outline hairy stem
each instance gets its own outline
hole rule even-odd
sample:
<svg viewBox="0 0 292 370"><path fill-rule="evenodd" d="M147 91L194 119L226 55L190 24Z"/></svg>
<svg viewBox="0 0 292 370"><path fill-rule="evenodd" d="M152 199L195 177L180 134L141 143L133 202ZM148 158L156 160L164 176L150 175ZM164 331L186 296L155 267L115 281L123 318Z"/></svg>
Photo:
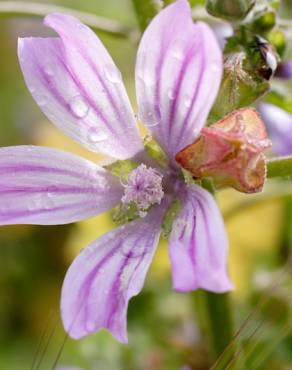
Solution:
<svg viewBox="0 0 292 370"><path fill-rule="evenodd" d="M280 177L288 179L288 178L292 178L292 156L289 156L285 157L279 157L271 159L267 162L267 177L270 178L275 178Z"/></svg>
<svg viewBox="0 0 292 370"><path fill-rule="evenodd" d="M59 12L68 14L77 17L81 21L97 31L102 31L102 32L124 38L130 38L135 37L136 31L122 24L117 21L98 16L93 14L69 8L58 6L51 4L45 4L33 2L7 1L0 1L0 17L20 16L24 16L43 17L50 13L55 12Z"/></svg>

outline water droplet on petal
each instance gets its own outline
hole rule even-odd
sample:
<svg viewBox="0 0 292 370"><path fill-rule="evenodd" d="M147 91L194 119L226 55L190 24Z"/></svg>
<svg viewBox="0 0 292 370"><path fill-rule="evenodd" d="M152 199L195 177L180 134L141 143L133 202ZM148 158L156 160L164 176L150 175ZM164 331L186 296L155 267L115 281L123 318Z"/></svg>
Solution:
<svg viewBox="0 0 292 370"><path fill-rule="evenodd" d="M121 82L122 81L122 77L120 72L117 67L116 67L112 64L106 64L104 68L104 72L106 79L112 83L117 84Z"/></svg>
<svg viewBox="0 0 292 370"><path fill-rule="evenodd" d="M167 95L168 93L168 97L170 100L174 100L175 98L175 94L174 90L170 88L169 90L168 88L168 92Z"/></svg>
<svg viewBox="0 0 292 370"><path fill-rule="evenodd" d="M92 127L92 128L89 129L88 136L89 141L93 143L96 143L104 141L108 138L108 136L105 132L100 129Z"/></svg>
<svg viewBox="0 0 292 370"><path fill-rule="evenodd" d="M108 186L107 180L104 178L98 178L97 180L97 184L99 188L104 189L106 189Z"/></svg>
<svg viewBox="0 0 292 370"><path fill-rule="evenodd" d="M88 114L89 108L88 104L86 102L82 96L78 95L76 96L74 96L69 103L70 107L71 110L74 115L79 118L83 118Z"/></svg>
<svg viewBox="0 0 292 370"><path fill-rule="evenodd" d="M46 67L44 71L46 75L51 77L54 76L54 72L50 67Z"/></svg>
<svg viewBox="0 0 292 370"><path fill-rule="evenodd" d="M192 103L192 100L190 96L186 95L184 100L184 104L186 108L190 108Z"/></svg>
<svg viewBox="0 0 292 370"><path fill-rule="evenodd" d="M177 59L180 60L182 60L184 55L183 44L183 40L177 39L172 43L170 51L172 56Z"/></svg>
<svg viewBox="0 0 292 370"><path fill-rule="evenodd" d="M157 126L160 122L160 118L156 117L156 114L153 113L153 111L149 111L143 121L146 127L152 127Z"/></svg>
<svg viewBox="0 0 292 370"><path fill-rule="evenodd" d="M35 95L35 99L38 104L38 105L42 107L42 106L46 105L47 101L47 100L46 96L42 95Z"/></svg>
<svg viewBox="0 0 292 370"><path fill-rule="evenodd" d="M219 72L220 70L219 66L217 65L219 64L213 63L212 63L210 67L210 70L213 72Z"/></svg>
<svg viewBox="0 0 292 370"><path fill-rule="evenodd" d="M56 193L57 189L58 189L56 185L52 185L47 188L47 193L48 197L54 197L52 196L56 195Z"/></svg>

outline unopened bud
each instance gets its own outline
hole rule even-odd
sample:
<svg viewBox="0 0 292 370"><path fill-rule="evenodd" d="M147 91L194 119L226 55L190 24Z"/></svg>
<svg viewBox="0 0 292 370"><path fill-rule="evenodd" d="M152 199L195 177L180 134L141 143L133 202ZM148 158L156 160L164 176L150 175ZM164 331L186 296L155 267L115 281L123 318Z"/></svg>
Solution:
<svg viewBox="0 0 292 370"><path fill-rule="evenodd" d="M191 172L195 179L199 179L210 177L213 179L215 186L221 187L230 186L242 192L251 193L262 191L266 175L266 164L263 152L267 149L271 147L271 142L267 137L265 126L256 110L251 108L245 108L240 110L233 112L212 126L203 128L199 137L194 143L188 146L176 155L176 161L185 169Z"/></svg>
<svg viewBox="0 0 292 370"><path fill-rule="evenodd" d="M207 11L213 16L225 19L234 21L243 19L249 12L253 7L255 3L255 0L207 0L206 5Z"/></svg>
<svg viewBox="0 0 292 370"><path fill-rule="evenodd" d="M252 21L249 25L249 28L255 32L255 33L264 34L271 30L274 27L276 23L276 12L272 9L266 10L268 9L264 9L263 11L257 13L256 12Z"/></svg>
<svg viewBox="0 0 292 370"><path fill-rule="evenodd" d="M226 54L224 61L224 74L218 95L210 115L209 120L212 123L234 110L251 104L267 91L268 91L270 86L268 81L259 74L255 67L251 62L248 55L243 51L241 52Z"/></svg>
<svg viewBox="0 0 292 370"><path fill-rule="evenodd" d="M286 40L285 36L283 32L277 29L276 29L272 31L271 31L268 36L268 39L275 48L278 54L281 56L283 55L286 48Z"/></svg>

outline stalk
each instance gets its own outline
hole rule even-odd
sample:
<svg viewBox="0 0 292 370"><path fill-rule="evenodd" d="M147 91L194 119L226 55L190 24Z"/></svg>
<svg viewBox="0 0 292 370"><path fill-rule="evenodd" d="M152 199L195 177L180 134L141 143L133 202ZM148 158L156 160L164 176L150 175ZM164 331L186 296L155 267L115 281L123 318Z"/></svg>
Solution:
<svg viewBox="0 0 292 370"><path fill-rule="evenodd" d="M43 4L34 2L0 1L0 17L8 17L15 16L43 17L50 13L57 12L68 14L77 17L81 21L97 31L99 31L119 37L126 38L131 38L135 36L135 30L120 23L120 22L102 17L89 13L65 7L49 4Z"/></svg>

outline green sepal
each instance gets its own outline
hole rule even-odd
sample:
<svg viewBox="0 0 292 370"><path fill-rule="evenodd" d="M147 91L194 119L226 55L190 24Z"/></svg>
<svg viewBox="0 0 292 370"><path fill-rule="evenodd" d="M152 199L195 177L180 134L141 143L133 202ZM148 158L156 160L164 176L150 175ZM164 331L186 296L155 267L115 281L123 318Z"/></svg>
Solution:
<svg viewBox="0 0 292 370"><path fill-rule="evenodd" d="M149 135L147 135L144 139L143 141L145 148L146 151L151 158L155 160L156 163L160 166L164 168L166 168L168 164L168 160L166 154L156 140L155 140Z"/></svg>
<svg viewBox="0 0 292 370"><path fill-rule="evenodd" d="M171 204L166 213L163 220L162 227L162 235L164 238L168 238L172 230L173 223L176 217L181 209L181 202L177 199L175 199Z"/></svg>
<svg viewBox="0 0 292 370"><path fill-rule="evenodd" d="M105 169L115 176L119 177L122 181L127 181L128 177L128 174L139 166L139 164L131 160L119 160L107 166L105 166Z"/></svg>
<svg viewBox="0 0 292 370"><path fill-rule="evenodd" d="M119 205L114 208L111 212L112 219L115 224L119 225L123 225L134 220L139 218L137 207L134 203L131 203L126 205L122 204Z"/></svg>

